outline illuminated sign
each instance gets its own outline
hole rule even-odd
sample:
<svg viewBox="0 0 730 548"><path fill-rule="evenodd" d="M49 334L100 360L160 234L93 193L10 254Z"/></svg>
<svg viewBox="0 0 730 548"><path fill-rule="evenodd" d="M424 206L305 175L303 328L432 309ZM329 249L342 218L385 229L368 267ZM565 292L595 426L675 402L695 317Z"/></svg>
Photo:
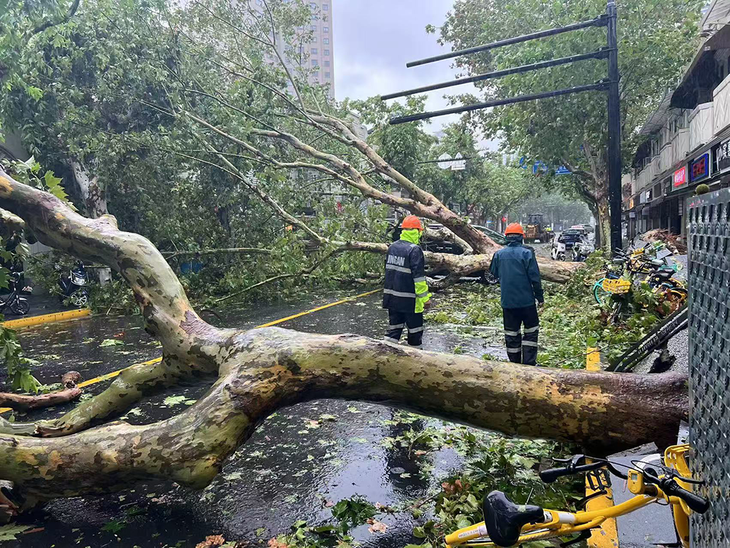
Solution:
<svg viewBox="0 0 730 548"><path fill-rule="evenodd" d="M687 166L684 166L674 172L673 179L673 188L678 188L683 186L687 184Z"/></svg>
<svg viewBox="0 0 730 548"><path fill-rule="evenodd" d="M709 168L710 168L709 151L690 163L690 182L693 183L704 179L708 177L710 173Z"/></svg>

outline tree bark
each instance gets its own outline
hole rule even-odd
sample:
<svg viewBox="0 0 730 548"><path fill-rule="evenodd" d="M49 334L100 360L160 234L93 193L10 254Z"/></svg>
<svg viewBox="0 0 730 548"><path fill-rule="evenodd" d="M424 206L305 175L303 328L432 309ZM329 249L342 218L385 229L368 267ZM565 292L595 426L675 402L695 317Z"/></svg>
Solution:
<svg viewBox="0 0 730 548"><path fill-rule="evenodd" d="M610 207L607 197L596 199L597 227L596 225L600 248L606 253L610 255L611 253L611 230Z"/></svg>
<svg viewBox="0 0 730 548"><path fill-rule="evenodd" d="M251 435L265 417L282 407L317 398L343 398L382 402L518 436L558 439L578 443L599 454L655 440L662 444L673 438L689 407L685 377L673 375L628 375L545 369L421 351L353 335L323 336L272 328L244 332L211 327L192 310L181 286L161 254L143 237L118 230L113 218L86 219L49 194L14 181L0 169L0 206L22 217L44 243L64 250L84 259L104 262L119 272L129 282L142 309L147 330L162 341L164 360L126 369L105 392L77 407L77 419L54 431L30 430L41 438L22 434L30 431L22 424L0 436L0 477L13 483L12 501L23 509L53 498L108 492L141 481L168 479L193 488L203 488L217 475L226 458ZM195 405L170 419L140 426L116 422L78 432L79 429L120 412L143 395L195 374L218 373L218 380ZM459 257L483 268L484 255Z"/></svg>
<svg viewBox="0 0 730 548"><path fill-rule="evenodd" d="M108 214L106 195L104 188L99 183L98 176L91 176L82 164L76 160L72 160L71 165L75 180L81 197L89 217L96 219Z"/></svg>

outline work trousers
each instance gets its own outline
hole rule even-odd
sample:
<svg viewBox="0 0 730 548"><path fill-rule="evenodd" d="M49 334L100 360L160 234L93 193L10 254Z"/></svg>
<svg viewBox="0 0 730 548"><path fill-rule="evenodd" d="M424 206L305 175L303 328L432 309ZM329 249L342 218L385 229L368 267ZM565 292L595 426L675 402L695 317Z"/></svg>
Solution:
<svg viewBox="0 0 730 548"><path fill-rule="evenodd" d="M396 311L389 308L389 325L385 336L385 340L393 343L399 343L404 327L408 329L407 341L410 346L421 346L424 327L423 326L423 313L411 313Z"/></svg>
<svg viewBox="0 0 730 548"><path fill-rule="evenodd" d="M510 362L536 365L537 361L539 326L539 320L536 305L520 308L503 308L504 331L507 351ZM521 332L522 324L524 324L524 336Z"/></svg>

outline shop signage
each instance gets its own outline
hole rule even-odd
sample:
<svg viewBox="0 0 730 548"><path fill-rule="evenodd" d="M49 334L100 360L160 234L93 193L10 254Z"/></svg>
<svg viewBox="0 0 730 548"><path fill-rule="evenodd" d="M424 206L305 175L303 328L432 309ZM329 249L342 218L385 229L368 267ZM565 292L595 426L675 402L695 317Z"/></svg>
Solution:
<svg viewBox="0 0 730 548"><path fill-rule="evenodd" d="M633 197L631 197L629 201L629 209L634 209L635 205L635 198Z"/></svg>
<svg viewBox="0 0 730 548"><path fill-rule="evenodd" d="M714 168L715 172L721 172L730 169L730 139L720 143L713 148L714 164Z"/></svg>
<svg viewBox="0 0 730 548"><path fill-rule="evenodd" d="M690 175L690 182L693 183L698 182L710 176L710 163L709 152L699 157L690 163L689 169Z"/></svg>
<svg viewBox="0 0 730 548"><path fill-rule="evenodd" d="M673 177L673 188L677 189L686 185L688 181L687 178L687 166L683 166L675 171Z"/></svg>

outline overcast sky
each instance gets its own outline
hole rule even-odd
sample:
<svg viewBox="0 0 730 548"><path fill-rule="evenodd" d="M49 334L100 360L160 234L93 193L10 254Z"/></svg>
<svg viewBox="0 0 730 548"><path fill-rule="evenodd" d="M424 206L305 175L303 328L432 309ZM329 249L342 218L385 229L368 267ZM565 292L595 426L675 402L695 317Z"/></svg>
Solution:
<svg viewBox="0 0 730 548"><path fill-rule="evenodd" d="M335 89L337 99L351 98L360 99L454 79L456 73L448 60L408 69L404 66L406 62L450 51L449 46L440 46L436 41L437 35L426 33L425 28L428 23L438 27L445 21L446 15L453 5L453 0L332 0L335 68ZM439 90L428 93L427 110L449 107L443 96L448 90ZM436 131L445 124L455 120L457 115L432 119L431 130ZM453 88L452 93L472 92L476 89L471 84Z"/></svg>

